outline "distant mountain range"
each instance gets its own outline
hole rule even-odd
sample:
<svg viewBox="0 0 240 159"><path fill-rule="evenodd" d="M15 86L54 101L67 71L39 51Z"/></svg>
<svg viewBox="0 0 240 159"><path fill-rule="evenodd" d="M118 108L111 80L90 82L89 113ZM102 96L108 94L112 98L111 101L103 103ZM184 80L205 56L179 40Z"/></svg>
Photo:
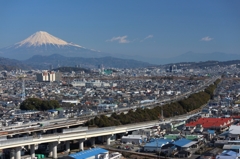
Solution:
<svg viewBox="0 0 240 159"><path fill-rule="evenodd" d="M76 72L80 72L84 71L85 73L89 73L93 72L89 69L82 68L72 67L61 67L53 69L53 71L67 72L71 73L72 71Z"/></svg>
<svg viewBox="0 0 240 159"><path fill-rule="evenodd" d="M77 65L83 67L91 68L98 67L98 65L103 65L104 67L123 68L138 68L152 66L157 66L155 65L144 62L133 60L123 59L111 57L93 58L70 57L66 57L58 54L54 54L49 56L44 56L36 55L29 59L24 61L24 63L33 67L36 68L48 69L51 64L54 68L62 66L75 66ZM237 58L235 60L236 55L230 55L222 53L212 53L210 57L209 55L209 61L205 54L201 54L201 55L194 53L189 53L191 52L184 54L176 59L172 58L170 63L166 63L165 65L169 64L173 64L186 63L191 64L191 67L196 67L200 68L205 67L209 67L217 65L223 66L225 65L236 64L240 63L240 60L236 60ZM190 61L190 57L191 58L195 57L195 62L185 62L186 59L186 61ZM223 60L225 59L234 59L232 60ZM217 59L219 60L214 60Z"/></svg>
<svg viewBox="0 0 240 159"><path fill-rule="evenodd" d="M95 68L99 65L103 65L104 67L121 68L139 68L144 67L155 66L157 65L152 65L148 63L134 60L129 60L110 57L96 58L89 58L71 57L67 57L60 55L56 54L52 54L54 55L46 56L36 55L29 59L24 61L21 61L5 58L0 57L0 70L6 70L11 71L9 70L24 69L50 69L50 65L51 66L56 69L56 68L63 67L75 67L76 65L81 68ZM225 66L235 64L240 64L240 60L219 61L211 60L213 61L191 62L179 62L166 64L165 66L169 67L169 65L173 65L174 64L178 66L189 66L186 68L204 68L208 67L208 68L219 65L220 66Z"/></svg>
<svg viewBox="0 0 240 159"><path fill-rule="evenodd" d="M22 60L24 63L29 65L34 68L44 69L48 69L51 64L53 67L66 66L72 66L79 65L90 68L95 67L99 65L103 65L104 67L127 68L131 68L151 66L151 64L134 60L116 58L109 56L110 54L105 53L86 48L76 44L67 42L48 33L43 31L39 31L30 36L24 40L17 43L11 46L0 49L0 56L7 58Z"/></svg>
<svg viewBox="0 0 240 159"><path fill-rule="evenodd" d="M191 69L197 69L195 68L200 69L198 68L202 69L211 68L217 66L223 67L226 66L234 65L236 64L238 68L240 65L240 60L232 60L230 61L213 61L197 62L186 62L174 63L163 65L164 66L166 67L164 68L169 68L169 66L174 65L178 66L177 67L177 68L186 69L184 68Z"/></svg>
<svg viewBox="0 0 240 159"><path fill-rule="evenodd" d="M98 67L99 65L103 65L104 67L117 68L136 68L152 66L151 64L134 60L127 59L123 59L111 57L90 58L74 57L66 57L58 54L54 54L49 56L36 55L29 59L23 62L35 68L40 68L44 69L49 68L50 64L51 66L52 64L53 68L65 66L75 66L77 65L81 67L94 68Z"/></svg>
<svg viewBox="0 0 240 159"><path fill-rule="evenodd" d="M236 54L229 54L220 52L206 53L200 53L188 52L186 53L185 53L175 57L163 59L162 59L158 61L162 63L161 64L175 63L184 62L193 62L210 61L227 61L236 60L240 60L240 55Z"/></svg>
<svg viewBox="0 0 240 159"><path fill-rule="evenodd" d="M11 62L9 60L9 64L13 64L15 66L19 65L19 67L26 68L26 64L30 65L35 68L45 68L50 66L48 65L53 65L54 67L63 66L71 66L80 65L88 67L95 67L98 65L102 64L106 67L127 68L133 68L150 66L153 64L160 65L172 63L187 62L214 61L221 61L240 60L240 55L236 54L229 54L218 52L211 53L205 54L190 52L174 57L170 58L165 58L147 57L124 55L115 55L98 51L92 49L88 49L82 46L69 42L67 42L48 33L43 31L39 31L30 36L24 40L17 43L11 46L0 49L0 57L21 60L25 63L23 65L20 61ZM0 65L4 65L1 62Z"/></svg>
<svg viewBox="0 0 240 159"><path fill-rule="evenodd" d="M19 69L30 69L31 67L27 65L22 62L17 60L11 59L0 57L0 70L5 70L9 71Z"/></svg>

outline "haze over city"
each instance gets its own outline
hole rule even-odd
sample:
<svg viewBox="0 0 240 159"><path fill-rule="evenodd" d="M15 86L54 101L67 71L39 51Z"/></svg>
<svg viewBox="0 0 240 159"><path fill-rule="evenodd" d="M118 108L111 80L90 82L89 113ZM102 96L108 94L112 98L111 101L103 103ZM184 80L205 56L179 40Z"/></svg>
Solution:
<svg viewBox="0 0 240 159"><path fill-rule="evenodd" d="M27 1L21 2L17 1L7 1L1 2L0 9L0 17L1 21L0 32L0 48L7 47L25 39L31 35L38 31L45 31L68 42L72 42L83 47L115 55L127 55L130 59L139 56L144 58L167 58L178 56L187 52L200 53L204 53L221 52L229 54L239 54L240 46L240 23L239 19L240 15L240 11L238 7L240 2L235 0L230 2L224 1L155 1L70 1Z"/></svg>

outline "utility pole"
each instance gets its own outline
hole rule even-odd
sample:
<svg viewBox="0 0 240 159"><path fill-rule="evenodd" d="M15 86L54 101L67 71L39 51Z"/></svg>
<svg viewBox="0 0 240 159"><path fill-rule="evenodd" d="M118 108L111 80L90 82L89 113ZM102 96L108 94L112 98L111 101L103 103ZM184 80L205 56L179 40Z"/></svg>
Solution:
<svg viewBox="0 0 240 159"><path fill-rule="evenodd" d="M22 96L21 100L24 101L25 99L25 81L23 77L22 80Z"/></svg>
<svg viewBox="0 0 240 159"><path fill-rule="evenodd" d="M22 81L22 85L21 96L21 101L24 101L25 99L25 80L24 79L25 75L21 75L20 77L19 75L19 80Z"/></svg>
<svg viewBox="0 0 240 159"><path fill-rule="evenodd" d="M163 113L163 106L160 108L162 108L161 110L161 114L162 122L164 120Z"/></svg>

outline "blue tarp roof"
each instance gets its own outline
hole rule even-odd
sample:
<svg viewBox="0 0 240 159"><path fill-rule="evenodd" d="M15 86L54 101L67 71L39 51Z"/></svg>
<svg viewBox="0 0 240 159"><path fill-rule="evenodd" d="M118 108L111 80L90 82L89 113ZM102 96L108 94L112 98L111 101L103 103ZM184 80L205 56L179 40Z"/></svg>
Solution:
<svg viewBox="0 0 240 159"><path fill-rule="evenodd" d="M145 143L147 144L143 147L158 147L156 146L160 147L172 141L171 139L151 139L149 143Z"/></svg>
<svg viewBox="0 0 240 159"><path fill-rule="evenodd" d="M91 149L83 151L73 154L69 155L70 156L74 158L75 159L84 159L88 158L92 156L98 155L99 154L108 152L107 150L100 148L95 148Z"/></svg>
<svg viewBox="0 0 240 159"><path fill-rule="evenodd" d="M183 138L181 139L180 139L174 142L173 144L177 146L182 147L187 144L193 141Z"/></svg>

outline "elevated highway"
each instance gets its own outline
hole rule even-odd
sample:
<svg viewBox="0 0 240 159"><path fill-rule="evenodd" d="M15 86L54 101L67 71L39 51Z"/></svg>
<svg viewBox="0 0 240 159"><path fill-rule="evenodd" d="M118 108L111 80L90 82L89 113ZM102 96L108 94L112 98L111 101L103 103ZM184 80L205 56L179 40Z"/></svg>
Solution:
<svg viewBox="0 0 240 159"><path fill-rule="evenodd" d="M13 159L21 159L21 152L22 148L26 146L30 147L30 152L31 158L35 158L35 146L39 144L48 143L50 152L49 153L49 157L52 157L53 159L57 159L57 145L61 143L62 142L64 142L66 146L66 151L70 151L70 141L74 140L78 140L79 142L79 146L81 150L85 150L84 149L83 141L88 139L103 136L107 138L107 145L111 144L110 143L110 138L115 134L124 133L124 134L129 132L130 131L148 128L155 126L157 126L160 124L172 122L170 121L174 119L183 120L189 119L187 118L191 117L187 115L184 115L169 119L163 122L156 121L144 122L136 124L131 124L119 126L100 128L90 129L86 131L75 132L69 133L57 133L48 135L44 135L36 137L30 136L31 137L26 137L10 139L0 141L0 150L6 149L10 149L11 153L12 151L10 158Z"/></svg>
<svg viewBox="0 0 240 159"><path fill-rule="evenodd" d="M11 137L15 135L26 134L30 134L36 132L46 132L48 130L55 130L61 128L68 128L72 126L78 126L84 124L87 120L72 119L68 119L68 120L60 122L56 122L48 125L42 126L38 125L40 124L34 126L30 126L24 127L26 126L15 127L11 127L6 130L4 130L0 131L1 136L9 136Z"/></svg>
<svg viewBox="0 0 240 159"><path fill-rule="evenodd" d="M33 136L17 138L9 139L2 141L0 141L0 149L12 148L22 146L30 145L35 144L39 144L53 142L57 142L59 143L63 141L76 140L82 139L85 140L93 137L106 136L111 136L114 134L125 133L136 130L148 128L159 125L159 124L168 123L172 121L173 120L185 120L189 118L190 116L188 115L183 115L173 118L169 119L163 122L155 121L146 122L142 122L137 124L131 124L118 126L99 128L89 129L86 131L81 132L65 133L58 133L43 135L40 138L39 136L33 137ZM191 115L192 116L197 114L195 114Z"/></svg>
<svg viewBox="0 0 240 159"><path fill-rule="evenodd" d="M36 137L31 136L27 137L9 139L1 141L0 142L0 150L6 149L10 149L11 153L12 151L10 158L13 159L21 159L21 151L24 146L26 146L30 147L30 154L33 159L35 156L35 146L39 144L48 143L50 152L49 153L49 157L51 157L55 159L57 159L57 145L61 143L62 142L64 142L66 146L66 151L70 152L70 142L68 141L74 140L78 140L79 142L79 146L81 150L84 150L84 147L83 142L88 139L103 136L107 138L107 145L111 144L110 143L110 138L115 134L123 133L127 133L130 131L136 130L153 127L163 123L167 123L171 122L172 119L185 120L191 116L184 115L170 119L167 120L163 122L156 121L137 123L139 124L131 124L119 126L111 127L100 128L90 129L86 131L69 133L57 133L48 135L44 135Z"/></svg>

